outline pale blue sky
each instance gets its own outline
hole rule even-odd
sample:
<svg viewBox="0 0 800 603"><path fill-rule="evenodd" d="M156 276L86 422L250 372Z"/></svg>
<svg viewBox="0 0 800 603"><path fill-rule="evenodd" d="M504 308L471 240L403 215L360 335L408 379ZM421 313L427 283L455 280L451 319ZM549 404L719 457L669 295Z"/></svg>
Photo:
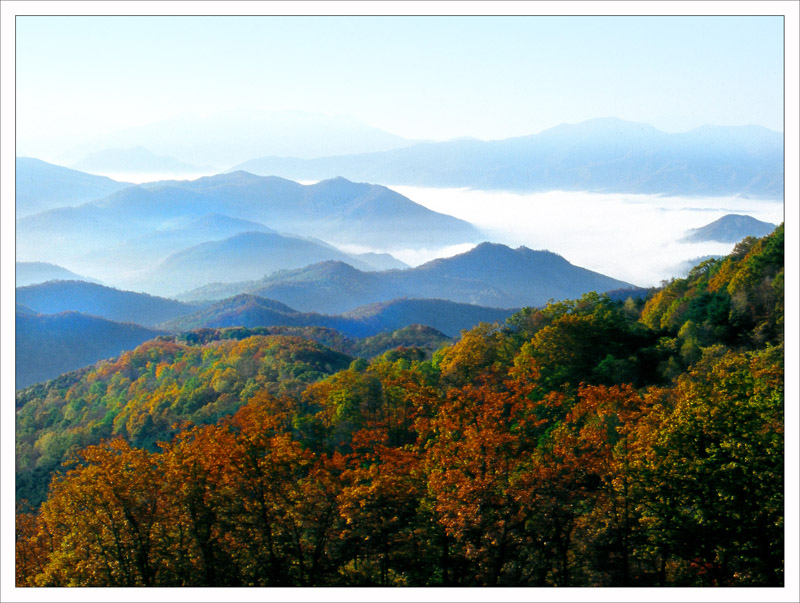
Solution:
<svg viewBox="0 0 800 603"><path fill-rule="evenodd" d="M83 17L16 17L17 150L31 154L46 144L79 143L84 138L185 113L211 114L234 109L295 110L353 117L404 137L435 139L469 136L491 139L534 133L558 124L608 116L649 123L668 131L682 131L704 124L734 125L757 124L779 131L783 129L783 19L779 17Z"/></svg>

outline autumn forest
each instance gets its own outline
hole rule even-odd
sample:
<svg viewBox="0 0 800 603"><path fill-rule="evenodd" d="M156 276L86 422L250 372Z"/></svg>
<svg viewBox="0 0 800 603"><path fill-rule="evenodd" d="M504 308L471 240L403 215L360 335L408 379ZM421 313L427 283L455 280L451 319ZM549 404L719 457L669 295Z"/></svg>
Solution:
<svg viewBox="0 0 800 603"><path fill-rule="evenodd" d="M369 352L306 331L220 328L157 337L121 355L17 392L16 463L17 478L16 579L18 586L776 586L784 582L783 329L783 225L766 237L742 239L728 256L701 261L687 274L643 295L619 299L595 293L516 312L504 322L479 324L450 343L420 341L419 334Z"/></svg>

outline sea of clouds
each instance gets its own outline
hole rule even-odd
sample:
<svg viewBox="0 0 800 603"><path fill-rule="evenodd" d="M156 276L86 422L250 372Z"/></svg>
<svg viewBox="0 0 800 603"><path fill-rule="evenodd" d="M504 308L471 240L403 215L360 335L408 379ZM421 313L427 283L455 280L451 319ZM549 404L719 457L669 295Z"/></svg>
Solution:
<svg viewBox="0 0 800 603"><path fill-rule="evenodd" d="M694 261L705 256L729 254L734 245L723 243L688 243L681 240L689 229L702 227L727 214L745 214L760 220L777 224L784 220L784 204L779 201L750 199L739 197L676 197L653 195L587 193L558 191L520 194L493 191L392 186L393 190L430 209L469 221L485 233L487 241L556 252L572 263L642 287L657 286L662 280L683 276ZM410 265L467 251L471 244L432 249L391 249L391 253Z"/></svg>

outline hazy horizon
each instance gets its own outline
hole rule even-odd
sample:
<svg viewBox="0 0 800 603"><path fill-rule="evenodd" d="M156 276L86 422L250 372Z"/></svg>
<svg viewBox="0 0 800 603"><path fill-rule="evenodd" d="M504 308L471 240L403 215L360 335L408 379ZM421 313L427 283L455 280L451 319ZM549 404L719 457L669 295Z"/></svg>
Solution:
<svg viewBox="0 0 800 603"><path fill-rule="evenodd" d="M115 180L139 184L158 180L169 179L189 180L233 170L240 161L217 162L221 165L191 165L182 170L127 170L85 167L84 163L88 159L106 154L145 151L156 157L180 161L186 158L180 153L166 154L154 151L146 145L154 141L136 137L136 132L151 130L188 119L195 119L207 123L214 123L214 115L205 118L182 116L173 121L167 120L110 134L107 138L84 143L69 150L39 153L17 152L17 157L30 157L91 174L105 176ZM282 153L266 150L240 154L247 160L256 159L260 156L276 156L312 158L355 154L380 150L389 150L413 144L432 142L448 142L467 139L491 142L536 135L561 126L570 126L598 120L612 120L629 121L615 116L597 116L581 122L562 122L536 132L521 133L515 136L499 139L464 136L440 140L425 140L403 139L395 145L386 143L378 148L369 147L369 141L363 149L337 150L335 146L317 147L318 152ZM627 122L644 124L667 134L683 134L706 127L722 127L739 128L758 127L780 134L784 132L761 126L748 125L730 126L715 126L711 124L702 124L686 129L671 130L658 128L648 122ZM329 119L335 120L342 117L308 113L311 122ZM279 123L282 113L264 113ZM360 126L365 125L352 118L347 118L350 123ZM127 132L128 143L120 144ZM286 137L291 135L288 123ZM285 146L287 142L279 141ZM392 136L396 134L385 132Z"/></svg>
<svg viewBox="0 0 800 603"><path fill-rule="evenodd" d="M47 160L124 132L181 119L212 116L221 123L238 116L284 113L307 113L354 121L398 137L414 140L447 140L466 137L494 140L537 133L557 125L610 116L648 124L667 132L683 132L702 125L756 125L783 132L783 33L781 17L750 16L582 17L519 16L513 17L167 17L17 16L16 31L17 153Z"/></svg>

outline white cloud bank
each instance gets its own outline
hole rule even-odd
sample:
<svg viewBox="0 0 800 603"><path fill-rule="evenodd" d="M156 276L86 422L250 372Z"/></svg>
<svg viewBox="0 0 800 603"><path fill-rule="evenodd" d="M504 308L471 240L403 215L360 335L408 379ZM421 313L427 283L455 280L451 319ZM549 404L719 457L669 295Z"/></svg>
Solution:
<svg viewBox="0 0 800 603"><path fill-rule="evenodd" d="M734 245L719 243L684 243L680 241L688 229L701 227L729 213L746 214L760 220L777 224L783 221L783 202L734 197L676 197L624 194L605 194L556 191L544 193L522 194L464 189L440 189L403 186L390 187L423 206L472 222L487 235L487 240L515 247L523 245L532 249L545 249L558 253L574 264L641 286L658 285L662 280L681 275L681 264L706 255L722 255L730 252ZM393 250L395 255L410 265L466 250L462 247L455 250Z"/></svg>

